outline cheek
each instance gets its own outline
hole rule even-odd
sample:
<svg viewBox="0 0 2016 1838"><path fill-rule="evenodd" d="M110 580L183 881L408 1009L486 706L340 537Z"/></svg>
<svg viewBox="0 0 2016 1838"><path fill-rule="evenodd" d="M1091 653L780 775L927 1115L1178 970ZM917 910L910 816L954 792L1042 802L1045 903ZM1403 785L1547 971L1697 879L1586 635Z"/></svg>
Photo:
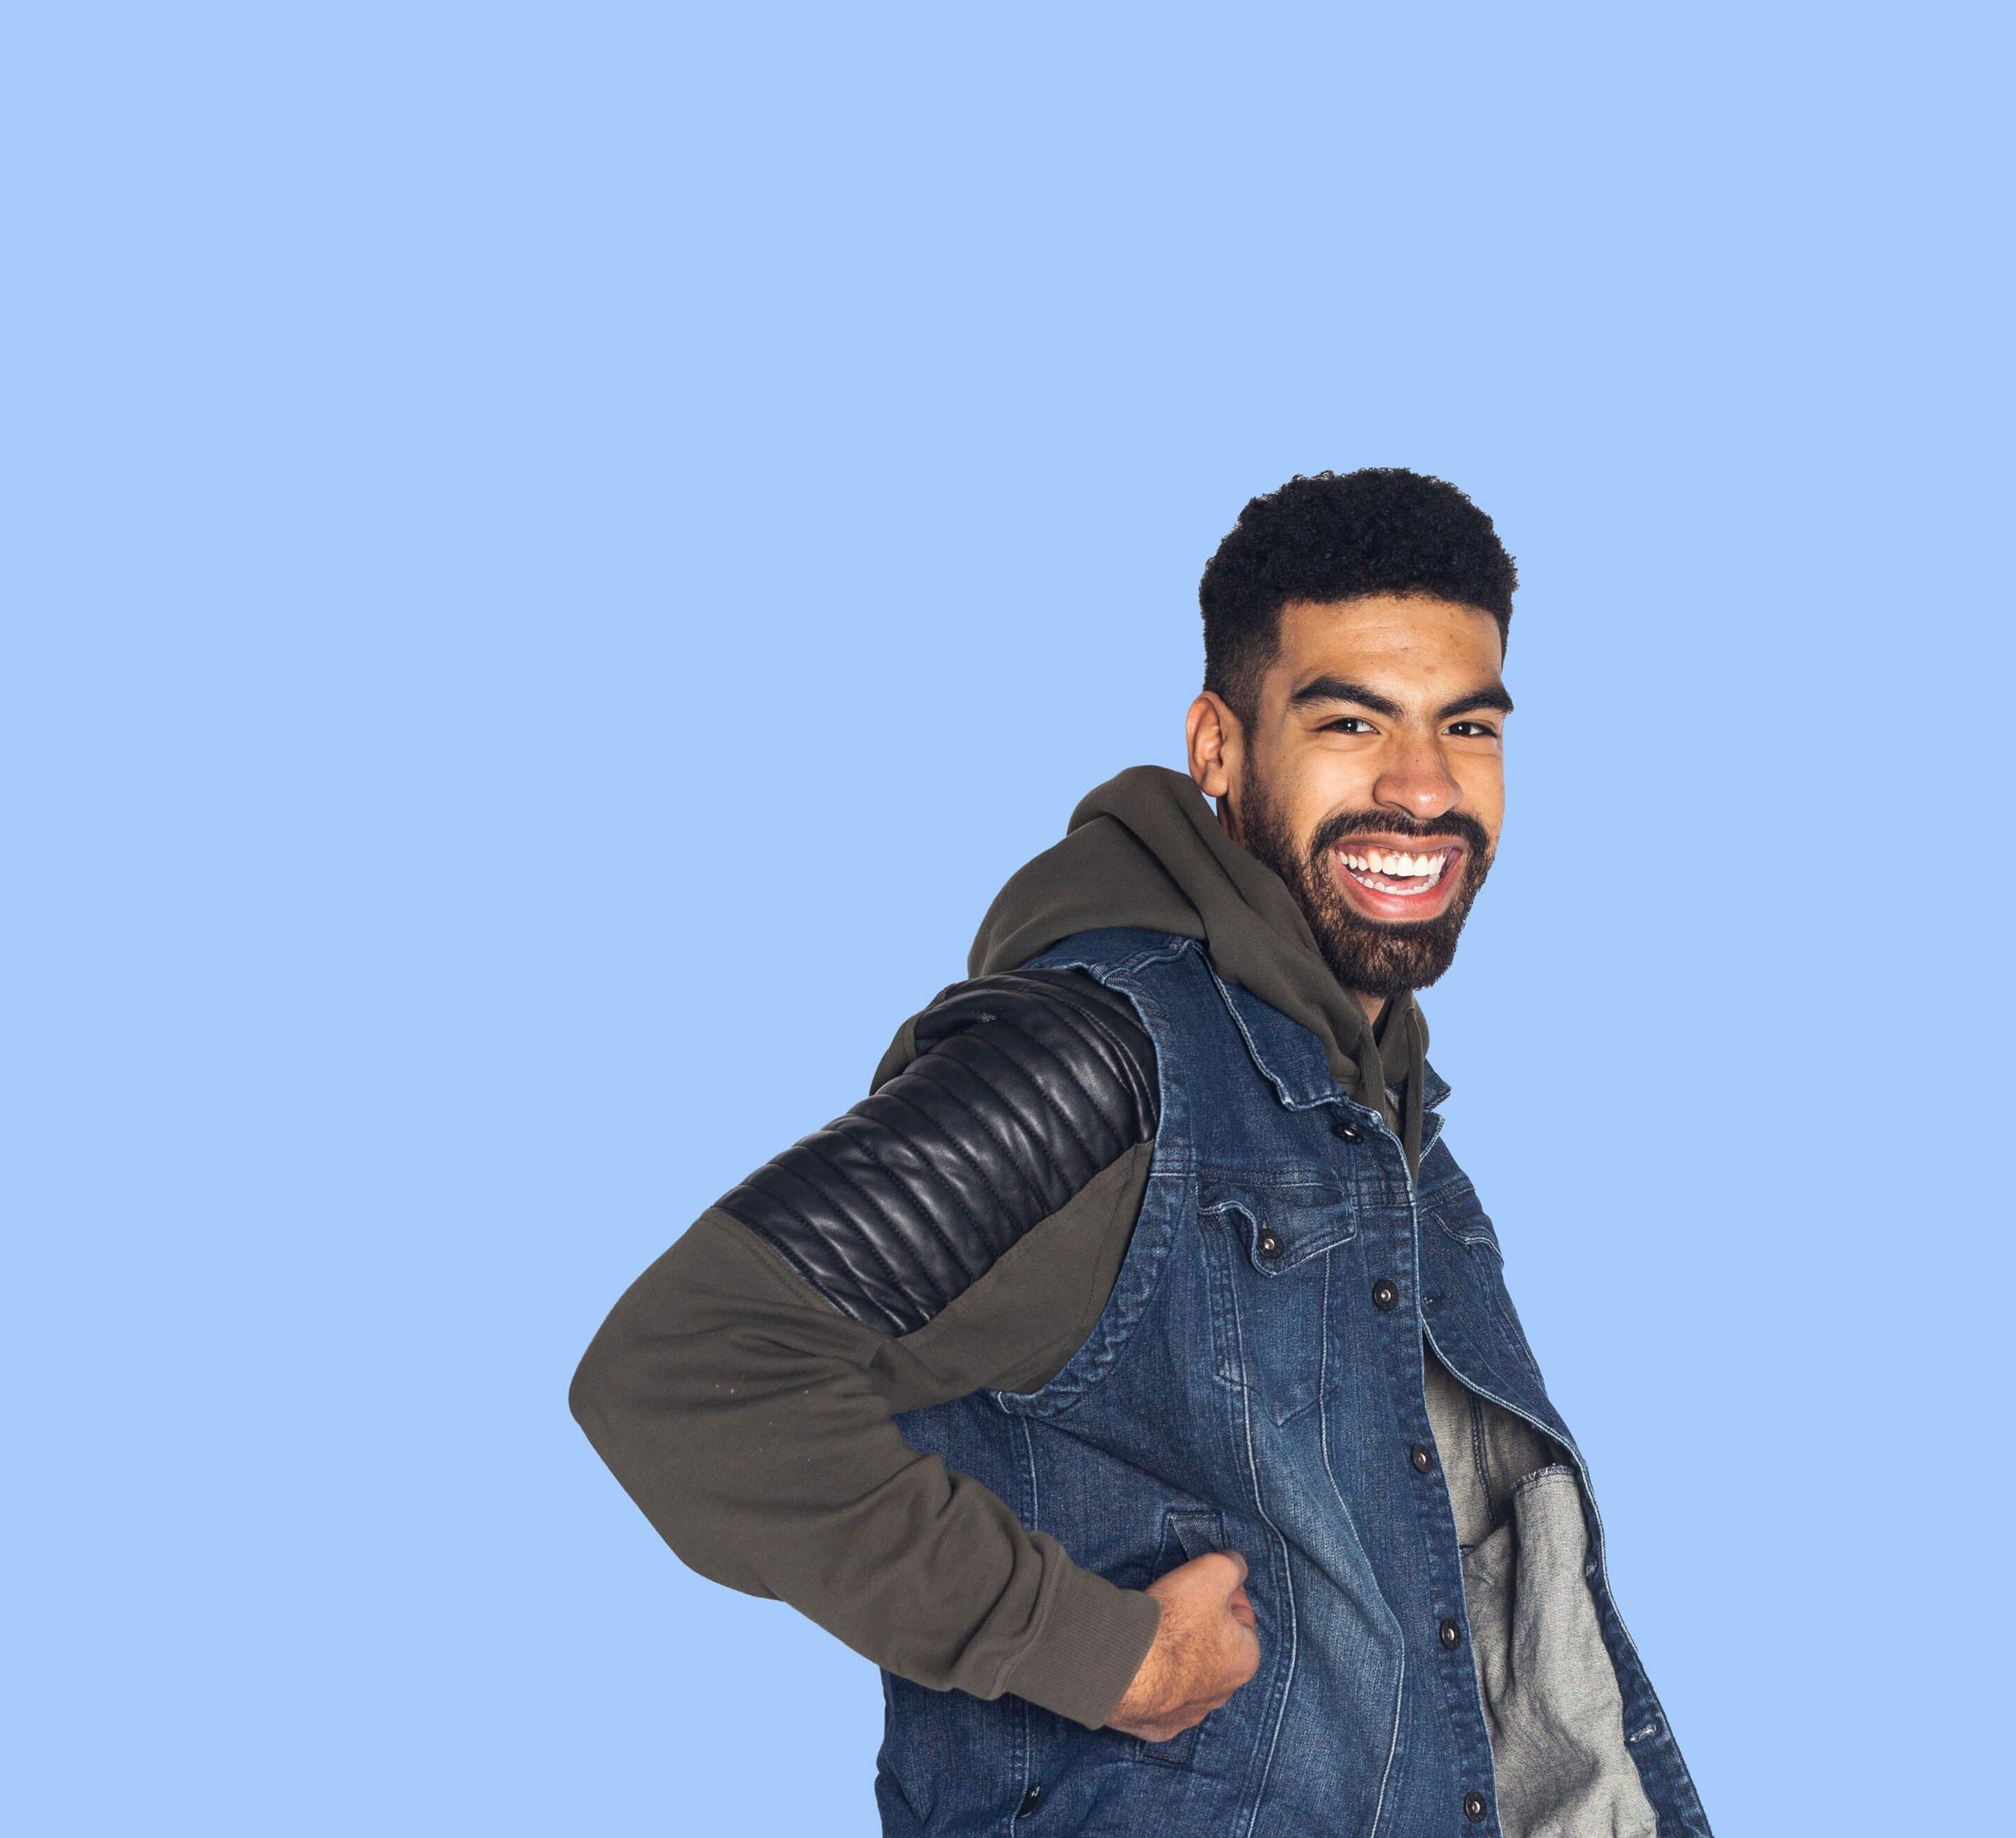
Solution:
<svg viewBox="0 0 2016 1838"><path fill-rule="evenodd" d="M1313 750L1304 762L1293 792L1292 807L1297 834L1306 838L1335 813L1343 811L1358 812L1372 808L1376 802L1374 790L1380 772L1380 761L1369 747L1360 752L1331 748Z"/></svg>
<svg viewBox="0 0 2016 1838"><path fill-rule="evenodd" d="M1454 775L1461 790L1463 805L1495 835L1504 807L1505 793L1502 759L1495 756L1470 756L1455 762Z"/></svg>
<svg viewBox="0 0 2016 1838"><path fill-rule="evenodd" d="M1458 808L1481 824L1488 836L1494 855L1500 839L1504 806L1503 777L1497 761L1468 761L1455 774L1459 788Z"/></svg>

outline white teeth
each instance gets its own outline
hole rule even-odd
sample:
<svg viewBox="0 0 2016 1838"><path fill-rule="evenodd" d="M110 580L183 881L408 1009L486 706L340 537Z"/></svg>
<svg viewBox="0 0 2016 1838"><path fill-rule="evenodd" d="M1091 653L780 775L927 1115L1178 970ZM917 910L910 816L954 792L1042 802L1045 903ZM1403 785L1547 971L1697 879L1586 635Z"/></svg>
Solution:
<svg viewBox="0 0 2016 1838"><path fill-rule="evenodd" d="M1360 855L1339 849L1338 857L1345 869L1360 877L1378 877L1388 880L1413 880L1421 884L1403 890L1412 893L1422 892L1437 885L1450 860L1447 849L1432 854L1375 849L1371 849Z"/></svg>

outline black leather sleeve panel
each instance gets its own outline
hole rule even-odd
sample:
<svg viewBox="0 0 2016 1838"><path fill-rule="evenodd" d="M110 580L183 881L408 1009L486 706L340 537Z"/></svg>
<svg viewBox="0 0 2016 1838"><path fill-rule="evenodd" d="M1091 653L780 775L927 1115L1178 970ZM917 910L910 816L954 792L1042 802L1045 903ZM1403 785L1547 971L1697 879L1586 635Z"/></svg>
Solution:
<svg viewBox="0 0 2016 1838"><path fill-rule="evenodd" d="M1079 971L1036 970L992 976L953 986L915 1023L918 1057L844 1116L786 1150L721 1199L719 1207L766 1241L843 1315L899 1336L923 1327L981 1276L1026 1233L1061 1207L1097 1173L1156 1132L1160 1103L1153 1047L1130 1001Z"/></svg>

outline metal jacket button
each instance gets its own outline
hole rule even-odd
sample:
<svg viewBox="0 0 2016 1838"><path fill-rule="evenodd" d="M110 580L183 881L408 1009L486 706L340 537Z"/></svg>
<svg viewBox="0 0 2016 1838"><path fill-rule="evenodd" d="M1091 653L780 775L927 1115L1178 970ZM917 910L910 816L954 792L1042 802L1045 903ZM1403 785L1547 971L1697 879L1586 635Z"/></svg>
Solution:
<svg viewBox="0 0 2016 1838"><path fill-rule="evenodd" d="M1376 1307L1382 1311L1391 1311L1397 1304L1400 1294L1397 1287L1389 1279L1382 1278L1376 1282L1372 1289L1372 1298Z"/></svg>
<svg viewBox="0 0 2016 1838"><path fill-rule="evenodd" d="M1031 1785L1023 1796L1014 1816L1018 1819L1029 1815L1037 1809L1043 1798L1044 1788L1039 1782Z"/></svg>
<svg viewBox="0 0 2016 1838"><path fill-rule="evenodd" d="M1464 1794L1463 1803L1464 1815L1472 1823L1482 1823L1487 1816L1489 1811L1488 1803L1481 1794L1473 1790Z"/></svg>
<svg viewBox="0 0 2016 1838"><path fill-rule="evenodd" d="M1256 1239L1256 1248L1262 1259L1271 1261L1280 1257L1285 1248L1284 1242L1280 1236L1270 1230L1263 1230Z"/></svg>
<svg viewBox="0 0 2016 1838"><path fill-rule="evenodd" d="M1441 1644L1445 1649L1452 1650L1460 1643L1461 1632L1458 1623L1452 1619L1444 1619L1439 1623L1439 1636Z"/></svg>
<svg viewBox="0 0 2016 1838"><path fill-rule="evenodd" d="M1347 1142L1356 1143L1363 1140L1363 1132L1360 1126L1347 1118L1340 1116L1332 1123L1333 1135Z"/></svg>
<svg viewBox="0 0 2016 1838"><path fill-rule="evenodd" d="M1417 1473L1425 1475L1431 1472L1434 1465L1434 1455L1426 1445L1417 1444L1411 1447L1409 1455L1410 1463Z"/></svg>

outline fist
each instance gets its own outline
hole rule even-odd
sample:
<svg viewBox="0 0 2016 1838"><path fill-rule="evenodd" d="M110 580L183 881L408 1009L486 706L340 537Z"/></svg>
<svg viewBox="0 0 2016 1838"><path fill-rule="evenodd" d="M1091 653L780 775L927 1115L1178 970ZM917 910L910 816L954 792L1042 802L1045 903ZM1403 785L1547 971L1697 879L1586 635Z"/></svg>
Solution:
<svg viewBox="0 0 2016 1838"><path fill-rule="evenodd" d="M1261 1657L1254 1611L1243 1586L1248 1565L1237 1552L1217 1552L1191 1560L1150 1584L1146 1592L1161 1602L1161 1617L1154 1643L1106 1726L1155 1743L1167 1741L1199 1723L1255 1676Z"/></svg>

